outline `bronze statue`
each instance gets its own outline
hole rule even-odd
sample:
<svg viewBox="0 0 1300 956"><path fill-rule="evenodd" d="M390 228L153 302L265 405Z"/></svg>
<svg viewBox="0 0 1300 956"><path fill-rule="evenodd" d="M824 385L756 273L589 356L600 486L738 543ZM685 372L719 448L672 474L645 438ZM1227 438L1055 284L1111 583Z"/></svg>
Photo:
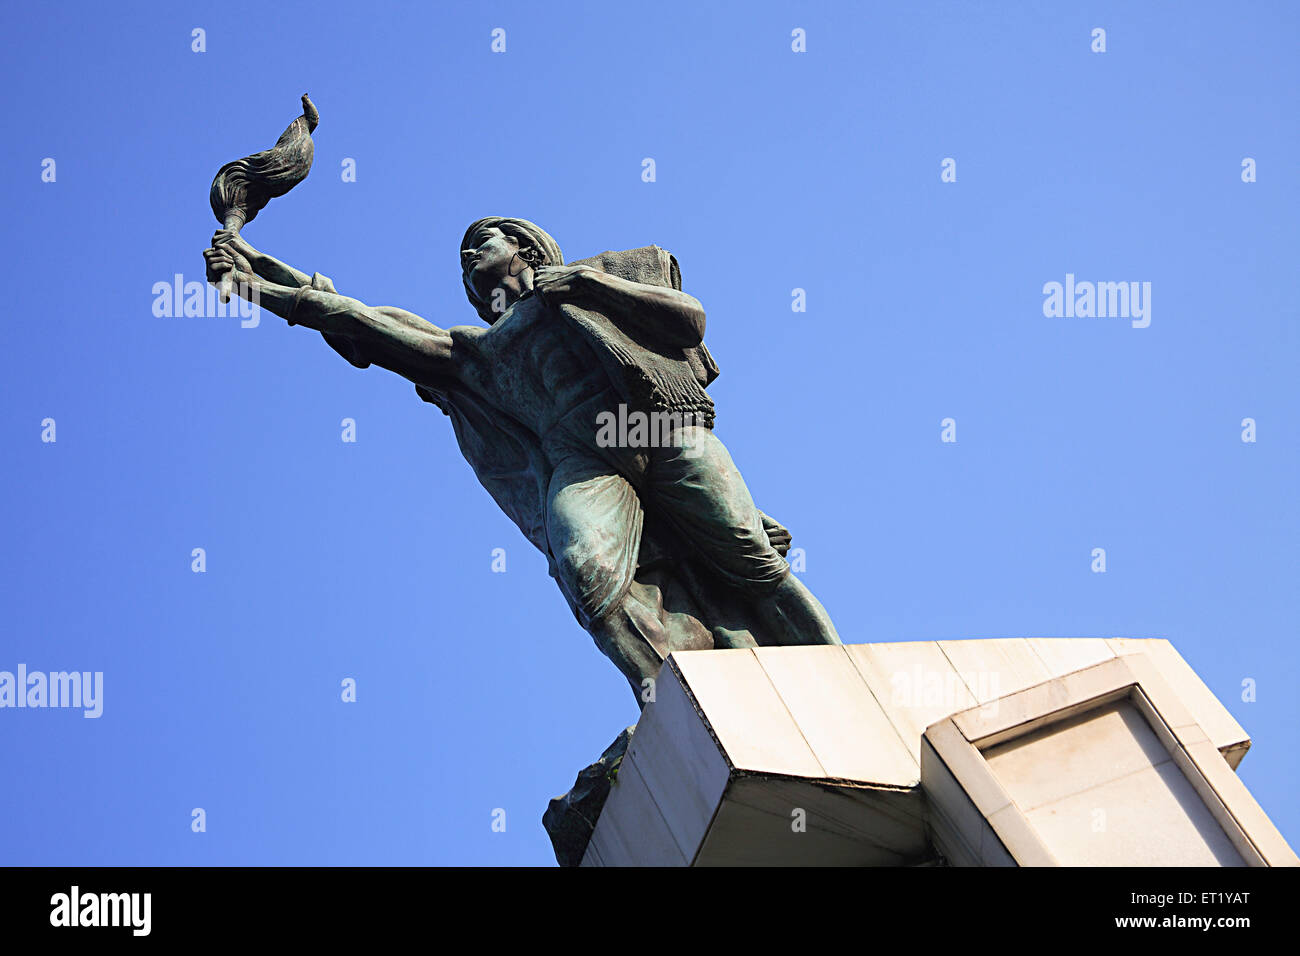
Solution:
<svg viewBox="0 0 1300 956"><path fill-rule="evenodd" d="M697 299L683 292L676 258L657 246L603 254L566 264L554 238L524 219L489 217L470 224L459 247L460 276L469 302L486 325L439 327L402 308L370 306L336 292L329 278L304 273L252 247L239 233L235 214L205 252L208 277L289 321L321 332L328 344L359 369L375 364L410 379L420 397L450 416L461 451L493 498L532 543L548 556L550 570L579 622L626 677L641 706L665 656L678 650L781 644L840 643L830 617L788 566L789 532L757 509L726 448L714 433L714 405L705 389L719 371L703 342L706 314ZM301 179L310 163L310 132L319 118L304 96L304 113L276 144L284 162L264 162L284 181Z"/></svg>

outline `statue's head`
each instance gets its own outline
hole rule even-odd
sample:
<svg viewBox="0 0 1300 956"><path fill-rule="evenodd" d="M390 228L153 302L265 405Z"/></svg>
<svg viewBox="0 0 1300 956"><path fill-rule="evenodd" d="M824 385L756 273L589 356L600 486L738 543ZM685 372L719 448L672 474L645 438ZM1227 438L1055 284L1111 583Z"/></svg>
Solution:
<svg viewBox="0 0 1300 956"><path fill-rule="evenodd" d="M532 271L540 265L563 265L563 256L557 243L545 230L528 220L502 217L486 217L471 224L462 239L460 257L463 281L469 300L483 320L491 324L526 291L532 289Z"/></svg>

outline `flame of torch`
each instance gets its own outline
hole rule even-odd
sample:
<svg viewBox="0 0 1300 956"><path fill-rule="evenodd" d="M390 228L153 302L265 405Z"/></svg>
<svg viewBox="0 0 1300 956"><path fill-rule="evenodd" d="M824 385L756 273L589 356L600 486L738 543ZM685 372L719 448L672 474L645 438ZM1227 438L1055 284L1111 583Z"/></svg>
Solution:
<svg viewBox="0 0 1300 956"><path fill-rule="evenodd" d="M210 204L216 218L226 228L238 233L273 198L283 195L306 177L312 165L315 148L310 135L319 123L318 111L305 93L302 97L303 114L292 121L277 141L274 147L226 164L217 173L210 190ZM232 269L221 281L221 300L228 301L233 274Z"/></svg>

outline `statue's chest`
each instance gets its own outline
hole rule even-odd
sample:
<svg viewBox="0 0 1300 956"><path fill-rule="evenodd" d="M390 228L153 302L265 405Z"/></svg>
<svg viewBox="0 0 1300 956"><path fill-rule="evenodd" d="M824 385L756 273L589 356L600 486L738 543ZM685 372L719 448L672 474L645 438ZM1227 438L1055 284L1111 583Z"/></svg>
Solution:
<svg viewBox="0 0 1300 956"><path fill-rule="evenodd" d="M590 351L577 332L559 315L533 296L514 305L486 334L494 358L501 367L532 375L548 388L567 380L582 376L595 368Z"/></svg>

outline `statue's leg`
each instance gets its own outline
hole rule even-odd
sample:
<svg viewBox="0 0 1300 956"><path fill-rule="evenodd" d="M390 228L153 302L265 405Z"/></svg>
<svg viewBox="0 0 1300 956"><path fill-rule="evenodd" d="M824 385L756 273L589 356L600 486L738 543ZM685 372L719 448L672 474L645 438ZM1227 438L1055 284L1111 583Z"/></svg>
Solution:
<svg viewBox="0 0 1300 956"><path fill-rule="evenodd" d="M625 596L612 610L588 624L588 630L599 648L619 669L628 681L640 708L652 697L651 691L664 659L655 639L659 628L658 622L646 615Z"/></svg>
<svg viewBox="0 0 1300 956"><path fill-rule="evenodd" d="M828 614L818 600L794 573L789 572L767 599L756 603L759 614L767 624L786 636L783 643L796 644L838 644L842 643Z"/></svg>
<svg viewBox="0 0 1300 956"><path fill-rule="evenodd" d="M642 707L646 680L655 678L666 652L660 621L627 596L637 569L643 519L640 500L633 486L606 462L573 454L554 468L548 492L546 528L557 580L583 627L590 633L599 648L623 673Z"/></svg>
<svg viewBox="0 0 1300 956"><path fill-rule="evenodd" d="M837 644L842 643L828 614L769 541L760 515L739 472L722 442L709 430L699 426L686 426L675 431L677 446L654 449L648 478L655 505L680 534L716 571L720 581L746 594L764 624L766 643L789 644Z"/></svg>

